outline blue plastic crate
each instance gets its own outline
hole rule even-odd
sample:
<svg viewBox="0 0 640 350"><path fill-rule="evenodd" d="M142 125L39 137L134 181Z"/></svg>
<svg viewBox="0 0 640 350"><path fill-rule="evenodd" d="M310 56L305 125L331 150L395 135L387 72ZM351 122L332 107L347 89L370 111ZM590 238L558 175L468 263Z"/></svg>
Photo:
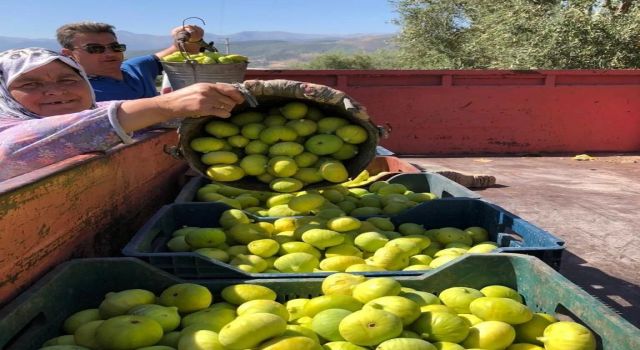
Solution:
<svg viewBox="0 0 640 350"><path fill-rule="evenodd" d="M153 216L133 237L122 251L125 256L140 258L161 269L180 277L197 279L208 278L294 278L326 276L329 272L307 273L248 273L229 264L208 258L193 252L172 252L167 250L166 244L175 230L184 226L209 227L217 227L220 214L230 208L222 203L175 203L164 207ZM453 198L426 202L391 218L396 225L407 222L423 224L427 229L451 226L463 228L473 226L483 227L489 232L491 240L498 243L500 252L522 253L536 256L554 268L558 269L565 243L558 238L497 206L475 199ZM366 272L369 276L394 275L418 275L420 271L387 271L383 272ZM257 221L271 221L275 218L253 218Z"/></svg>
<svg viewBox="0 0 640 350"><path fill-rule="evenodd" d="M479 226L489 230L490 240L499 243L498 252L505 252L532 255L537 257L555 269L559 270L565 242L561 239L506 210L499 206L476 199L450 198L445 200L425 202L413 208L392 217L392 221L397 225L407 222L422 224L426 229L452 226L459 227Z"/></svg>
<svg viewBox="0 0 640 350"><path fill-rule="evenodd" d="M266 286L277 292L279 302L301 297L308 298L321 294L321 278L293 279L263 279L259 280L229 279L189 281L177 278L136 259L126 258L102 258L74 260L61 265L40 279L37 283L0 310L0 348L6 350L36 350L47 340L61 334L61 327L66 318L77 311L98 306L107 292L138 288L147 289L157 294L174 283L192 282L207 286L214 295L214 300L220 300L219 293L226 286L241 283L253 283ZM598 350L630 350L640 349L640 331L596 299L534 257L511 254L487 254L483 255L469 255L422 275L395 277L403 286L436 293L453 286L464 286L478 289L488 285L499 284L516 289L523 297L528 307L537 312L546 312L564 320L569 319L587 326L596 335Z"/></svg>

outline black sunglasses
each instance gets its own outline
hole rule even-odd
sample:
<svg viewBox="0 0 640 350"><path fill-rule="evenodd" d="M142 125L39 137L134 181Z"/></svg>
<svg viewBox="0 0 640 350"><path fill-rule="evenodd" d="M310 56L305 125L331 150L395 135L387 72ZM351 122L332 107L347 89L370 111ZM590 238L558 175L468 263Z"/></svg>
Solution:
<svg viewBox="0 0 640 350"><path fill-rule="evenodd" d="M85 50L88 54L101 54L105 52L107 48L114 52L122 52L126 51L126 45L118 43L113 43L106 45L90 43L78 48L77 47L73 49L81 49Z"/></svg>

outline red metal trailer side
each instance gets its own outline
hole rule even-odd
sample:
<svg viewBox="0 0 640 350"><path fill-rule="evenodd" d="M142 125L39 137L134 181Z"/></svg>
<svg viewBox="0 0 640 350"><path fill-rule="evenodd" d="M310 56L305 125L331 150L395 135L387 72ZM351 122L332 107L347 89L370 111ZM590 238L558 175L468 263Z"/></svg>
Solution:
<svg viewBox="0 0 640 350"><path fill-rule="evenodd" d="M367 108L376 123L390 125L393 130L389 139L383 140L382 145L399 154L430 155L508 154L569 152L578 153L599 151L628 152L640 150L640 70L510 71L500 70L358 71L249 70L246 79L288 79L318 83L331 86L348 93Z"/></svg>

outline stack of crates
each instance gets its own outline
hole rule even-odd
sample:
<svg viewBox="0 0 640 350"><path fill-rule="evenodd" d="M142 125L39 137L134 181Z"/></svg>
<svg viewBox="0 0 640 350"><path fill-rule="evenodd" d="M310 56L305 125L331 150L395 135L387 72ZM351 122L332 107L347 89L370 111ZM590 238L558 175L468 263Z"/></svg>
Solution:
<svg viewBox="0 0 640 350"><path fill-rule="evenodd" d="M403 223L421 224L426 230L447 227L465 228L475 226L487 229L491 241L497 244L496 252L520 253L536 256L555 269L559 269L564 245L562 240L507 211L500 207L480 199L477 194L438 174L421 172L411 164L397 157L377 156L368 168L373 178L403 185L413 192L430 192L440 199L424 202L414 207L393 215L377 215L390 218L396 228ZM221 202L198 202L198 190L211 182L206 179L196 176L185 185L174 203L163 207L138 232L123 250L124 255L142 259L163 270L184 278L295 278L325 276L329 274L325 272L307 273L256 273L246 272L226 263L192 252L171 252L166 245L172 237L173 232L183 227L219 227L219 219L223 212L232 208ZM425 271L388 271L384 272L366 272L366 276L395 275L419 275ZM253 222L273 222L279 217L258 216L250 212L246 212ZM366 183L364 189L372 183ZM358 217L363 220L368 217Z"/></svg>
<svg viewBox="0 0 640 350"><path fill-rule="evenodd" d="M451 286L477 288L499 284L515 289L532 311L549 313L562 320L571 320L583 324L596 335L597 349L640 349L640 335L636 329L597 300L563 277L558 272L565 243L546 231L498 206L481 199L477 194L437 174L422 172L411 164L393 156L377 156L368 169L372 178L402 185L415 192L431 192L438 198L418 204L414 207L392 215L376 215L389 218L396 227L405 223L419 224L427 230L448 227L465 228L475 226L485 228L497 249L487 254L465 254L436 268L425 270L358 272L368 278L392 277L406 287L437 294ZM194 252L172 252L166 247L175 230L185 227L218 227L222 213L232 208L223 202L198 202L198 190L210 183L205 178L195 177L185 185L174 203L162 207L133 237L122 251L128 258L106 258L73 260L56 268L0 311L0 349L37 350L46 341L61 334L61 326L67 317L80 310L97 307L108 292L139 288L149 290L157 295L172 284L189 282L204 285L214 294L214 301L221 301L219 293L224 287L235 284L260 284L277 292L277 301L282 302L297 298L310 298L320 295L322 281L330 272L286 273L253 273ZM244 212L254 222L274 222L278 217L259 216L254 212Z"/></svg>
<svg viewBox="0 0 640 350"><path fill-rule="evenodd" d="M283 303L294 298L310 298L321 294L322 278L231 279L184 280L133 258L103 258L75 260L62 264L43 278L0 311L0 348L7 350L35 350L40 348L44 342L61 334L62 325L67 317L80 310L97 307L108 292L139 288L148 290L158 295L171 284L190 282L201 284L211 290L215 302L221 301L220 291L227 286L237 284L258 284L270 288L277 293L277 301ZM416 276L399 276L395 278L402 286L436 294L452 286L475 288L479 289L488 285L503 285L517 290L532 311L552 314L561 320L579 322L591 330L595 336L598 350L640 349L640 331L627 322L600 302L533 256L506 254L467 255L450 265Z"/></svg>

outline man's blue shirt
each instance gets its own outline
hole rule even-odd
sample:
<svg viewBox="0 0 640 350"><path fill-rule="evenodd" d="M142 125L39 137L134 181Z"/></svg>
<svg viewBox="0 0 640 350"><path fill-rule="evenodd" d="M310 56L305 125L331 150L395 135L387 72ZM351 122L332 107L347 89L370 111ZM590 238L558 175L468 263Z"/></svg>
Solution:
<svg viewBox="0 0 640 350"><path fill-rule="evenodd" d="M123 74L123 80L119 80L108 77L96 76L90 76L90 82L95 93L97 101L128 100L148 97L152 97L158 95L157 89L155 85L155 78L162 72L162 68L158 59L153 55L147 55L133 58L124 61L121 67Z"/></svg>

